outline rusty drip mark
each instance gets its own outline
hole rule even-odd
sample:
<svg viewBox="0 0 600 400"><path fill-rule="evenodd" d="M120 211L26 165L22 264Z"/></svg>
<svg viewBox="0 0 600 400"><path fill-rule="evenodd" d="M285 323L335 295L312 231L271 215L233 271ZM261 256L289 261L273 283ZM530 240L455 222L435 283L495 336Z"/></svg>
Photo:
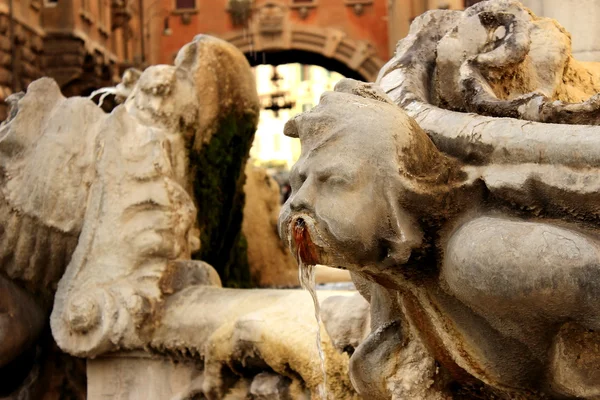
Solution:
<svg viewBox="0 0 600 400"><path fill-rule="evenodd" d="M296 253L298 263L300 260L309 265L314 265L318 264L318 259L317 250L312 241L304 220L302 218L298 218L295 223L293 229L293 235L297 250Z"/></svg>
<svg viewBox="0 0 600 400"><path fill-rule="evenodd" d="M405 307L408 314L422 336L425 346L433 356L450 374L456 381L463 383L473 383L474 380L472 376L455 362L452 356L437 333L432 321L427 317L423 309L419 306L419 302L413 294L406 292L403 298Z"/></svg>

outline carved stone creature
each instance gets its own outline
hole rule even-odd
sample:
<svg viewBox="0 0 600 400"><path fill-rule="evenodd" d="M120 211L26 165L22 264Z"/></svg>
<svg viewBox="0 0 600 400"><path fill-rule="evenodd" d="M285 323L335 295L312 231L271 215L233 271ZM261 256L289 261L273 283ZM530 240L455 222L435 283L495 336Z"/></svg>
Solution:
<svg viewBox="0 0 600 400"><path fill-rule="evenodd" d="M230 171L244 164L244 140L251 141L258 117L258 100L251 71L244 55L228 43L202 35L181 50L173 66L153 66L138 75L131 70L119 92L125 101L108 115L87 98L64 98L52 79L34 81L24 96L15 99L12 118L0 129L0 223L0 367L10 368L21 360L37 342L53 342L46 327L49 319L54 341L69 355L88 359L88 399L116 397L149 400L204 398L214 400L244 398L308 398L317 393L323 381L315 337L314 307L309 294L303 291L223 289L217 271L206 262L189 260L200 244L200 209L211 204L197 195L218 185L217 201L230 208L239 182L238 176L222 185L219 179L200 180L220 166ZM349 354L365 334L361 317L337 313L324 323L331 335L322 335L322 347L327 357L327 388L330 399L356 399L348 374ZM55 379L54 371L38 368L41 360L35 360L29 375L14 381L6 391L0 378L0 397L11 391L11 398L50 398L44 383ZM204 163L199 153L207 147L228 146L233 136L236 148L227 153L228 163L213 152ZM357 304L343 299L348 293L330 292L318 294L322 301L328 298L335 304ZM73 395L71 389L58 391L57 397L65 399L85 398L85 389ZM232 240L228 226L209 214L221 234ZM42 391L24 388L31 383ZM359 302L363 316L368 307ZM229 247L215 247L216 254Z"/></svg>
<svg viewBox="0 0 600 400"><path fill-rule="evenodd" d="M292 194L280 214L280 235L305 263L328 265L350 269L359 290L371 302L371 333L351 357L351 380L361 396L368 399L523 398L531 399L553 397L596 399L600 394L600 170L600 135L585 138L595 158L586 163L561 163L555 159L510 164L488 163L476 166L450 156L437 147L424 131L377 86L344 79L333 91L323 94L319 106L288 121L284 133L302 140L302 153L290 175ZM578 142L571 137L556 137L537 144L541 149L562 144L565 156L574 152Z"/></svg>
<svg viewBox="0 0 600 400"><path fill-rule="evenodd" d="M251 71L243 55L233 45L207 36L200 36L181 50L173 66L153 66L126 82L125 102L108 115L87 98L64 98L54 80L43 78L31 84L26 94L14 100L10 118L0 128L0 364L6 367L38 341L51 313L52 335L62 350L77 356L91 356L120 349L141 348L147 344L161 313L165 295L194 283L196 273L180 272L200 268L196 263L182 265L200 245L193 188L198 166L190 161L224 124L231 131L238 129L251 140L258 119L258 99ZM179 280L175 286L164 284L173 280Z"/></svg>
<svg viewBox="0 0 600 400"><path fill-rule="evenodd" d="M399 100L404 104L416 99L444 108L498 117L510 117L543 122L596 125L600 123L600 63L577 61L571 56L571 37L555 20L535 16L517 0L491 0L480 2L464 11L430 11L417 18L411 26L409 35L398 43L396 54L380 71L379 80L393 79L397 90L401 85L403 94L398 93ZM395 78L385 76L394 73Z"/></svg>
<svg viewBox="0 0 600 400"><path fill-rule="evenodd" d="M358 289L370 303L372 333L355 351L351 360L351 381L362 396L370 399L511 398L600 398L600 316L599 299L600 131L596 126L571 124L598 124L598 64L578 62L571 57L569 35L554 21L536 17L515 0L483 1L462 12L435 10L414 20L409 35L398 43L395 56L381 69L376 86L340 81L334 93L325 94L317 108L288 122L285 133L302 139L302 154L292 174L293 192L280 217L280 232L292 251L308 263L321 263L350 269Z"/></svg>

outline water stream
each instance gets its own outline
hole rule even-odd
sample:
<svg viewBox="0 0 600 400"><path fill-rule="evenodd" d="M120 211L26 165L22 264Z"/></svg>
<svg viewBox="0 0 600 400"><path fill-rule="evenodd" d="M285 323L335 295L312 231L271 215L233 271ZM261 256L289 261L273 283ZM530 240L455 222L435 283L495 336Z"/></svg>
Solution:
<svg viewBox="0 0 600 400"><path fill-rule="evenodd" d="M105 98L109 95L118 93L116 87L104 87L106 88L101 88L92 92L88 98L91 99L100 94L102 94L102 96L100 97L98 106L101 107Z"/></svg>
<svg viewBox="0 0 600 400"><path fill-rule="evenodd" d="M325 358L321 342L321 318L320 307L315 288L315 265L305 265L299 254L298 253L299 277L301 287L309 292L313 300L315 312L315 316L317 323L316 342L320 360L321 372L323 376L323 382L318 386L319 398L326 400L327 398L327 378L325 364Z"/></svg>

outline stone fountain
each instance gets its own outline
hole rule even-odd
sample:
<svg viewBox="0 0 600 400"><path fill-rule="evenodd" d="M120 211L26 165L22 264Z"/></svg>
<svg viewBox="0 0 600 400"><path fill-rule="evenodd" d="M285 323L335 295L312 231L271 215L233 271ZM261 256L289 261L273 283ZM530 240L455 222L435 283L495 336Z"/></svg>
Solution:
<svg viewBox="0 0 600 400"><path fill-rule="evenodd" d="M435 10L418 17L375 83L344 80L322 97L319 106L288 121L284 134L301 139L302 153L291 174L292 194L281 210L278 233L302 266L321 264L350 270L358 292L319 291L324 329L320 342L325 358L325 374L321 374L313 302L303 290L225 289L215 268L197 258L201 248L230 241L234 234L209 241L198 216L207 216L218 201L206 202L202 193L221 184L201 178L218 168L198 156L204 148L225 144L225 133L233 129L250 141L258 118L258 102L249 65L238 49L217 39L201 35L181 50L173 66L153 66L140 73L131 70L114 92L123 103L107 114L87 98L64 98L52 79L37 80L24 93L10 97L10 118L0 126L0 369L13 372L14 382L0 384L1 396L17 399L294 399L326 397L332 399L493 399L600 398L600 191L599 65L579 62L571 56L569 35L555 21L537 17L515 0L489 0L462 11ZM236 158L230 203L243 183L243 165L248 149Z"/></svg>

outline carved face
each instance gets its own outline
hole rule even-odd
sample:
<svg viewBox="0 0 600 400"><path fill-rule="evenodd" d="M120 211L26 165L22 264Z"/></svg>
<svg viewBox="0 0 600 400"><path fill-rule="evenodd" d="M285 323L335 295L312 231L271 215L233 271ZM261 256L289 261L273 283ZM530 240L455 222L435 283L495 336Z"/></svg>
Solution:
<svg viewBox="0 0 600 400"><path fill-rule="evenodd" d="M147 125L155 124L164 126L173 131L179 131L190 136L193 131L183 128L194 123L197 117L198 106L193 84L187 72L180 68L163 65L148 67L140 76L126 104L127 109L143 123Z"/></svg>
<svg viewBox="0 0 600 400"><path fill-rule="evenodd" d="M290 179L292 193L281 212L279 222L280 234L293 253L300 256L306 264L321 264L358 270L364 267L377 266L392 260L396 264L407 263L413 248L421 243L421 235L410 215L402 208L404 188L408 182L402 178L403 162L398 153L399 146L408 146L412 139L411 125L408 117L396 106L346 93L330 92L323 96L318 107L297 117L286 125L286 135L297 133L302 143L302 155L291 171Z"/></svg>

